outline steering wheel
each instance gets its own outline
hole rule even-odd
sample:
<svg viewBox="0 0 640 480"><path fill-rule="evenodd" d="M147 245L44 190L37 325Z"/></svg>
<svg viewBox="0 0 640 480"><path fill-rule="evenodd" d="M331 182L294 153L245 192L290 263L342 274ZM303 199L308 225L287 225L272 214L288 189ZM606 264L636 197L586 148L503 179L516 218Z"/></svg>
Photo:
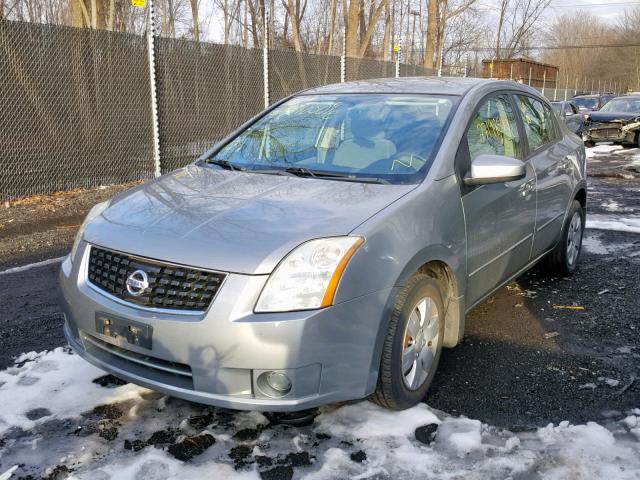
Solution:
<svg viewBox="0 0 640 480"><path fill-rule="evenodd" d="M406 153L400 153L388 158L385 158L374 162L360 171L364 173L385 174L399 173L406 174L411 174L417 172L427 162L425 158L416 154Z"/></svg>

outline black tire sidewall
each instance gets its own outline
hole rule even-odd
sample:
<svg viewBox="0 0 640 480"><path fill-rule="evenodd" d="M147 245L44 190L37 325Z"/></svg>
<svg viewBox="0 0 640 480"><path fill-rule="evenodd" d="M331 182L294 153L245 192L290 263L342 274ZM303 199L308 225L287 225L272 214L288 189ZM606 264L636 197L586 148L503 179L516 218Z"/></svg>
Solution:
<svg viewBox="0 0 640 480"><path fill-rule="evenodd" d="M444 335L444 326L445 322L442 296L438 283L433 279L425 276L415 283L407 293L406 299L398 312L394 310L394 314L399 314L397 328L393 340L391 363L391 389L396 404L401 408L408 408L422 401L435 375L441 354ZM405 329L410 315L414 307L420 299L425 297L431 297L436 303L440 322L438 347L432 370L423 385L418 390L411 390L405 385L402 364L402 357Z"/></svg>

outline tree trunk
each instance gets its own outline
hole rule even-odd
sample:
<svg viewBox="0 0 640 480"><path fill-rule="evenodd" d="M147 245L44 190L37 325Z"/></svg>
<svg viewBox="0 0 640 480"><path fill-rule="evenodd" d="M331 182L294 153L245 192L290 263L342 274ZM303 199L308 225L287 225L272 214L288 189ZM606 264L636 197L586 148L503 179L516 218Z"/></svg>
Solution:
<svg viewBox="0 0 640 480"><path fill-rule="evenodd" d="M383 60L388 62L390 54L390 48L389 44L391 40L392 17L391 14L391 7L388 1L387 1L384 8L385 14L384 30L383 43Z"/></svg>
<svg viewBox="0 0 640 480"><path fill-rule="evenodd" d="M501 58L500 47L501 49L501 35L503 27L506 14L506 10L508 5L508 0L502 0L499 19L497 30L497 36L495 56L496 60Z"/></svg>
<svg viewBox="0 0 640 480"><path fill-rule="evenodd" d="M329 36L328 41L327 54L331 55L332 53L334 40L337 8L337 0L331 0L330 15L330 25Z"/></svg>
<svg viewBox="0 0 640 480"><path fill-rule="evenodd" d="M346 31L346 48L348 56L357 56L359 52L359 43L358 34L360 14L360 10L361 0L350 0L348 3L348 11L346 12L347 20L345 25Z"/></svg>
<svg viewBox="0 0 640 480"><path fill-rule="evenodd" d="M425 52L423 64L425 68L434 68L434 63L436 40L438 33L439 17L438 0L428 0L428 11Z"/></svg>
<svg viewBox="0 0 640 480"><path fill-rule="evenodd" d="M287 3L285 5L290 18L293 41L295 50L298 52L302 52L302 45L300 33L300 27L299 23L301 19L299 16L300 15L299 6L299 0L287 0Z"/></svg>
<svg viewBox="0 0 640 480"><path fill-rule="evenodd" d="M193 37L195 41L199 41L199 29L198 6L198 0L190 0L192 16L193 32Z"/></svg>

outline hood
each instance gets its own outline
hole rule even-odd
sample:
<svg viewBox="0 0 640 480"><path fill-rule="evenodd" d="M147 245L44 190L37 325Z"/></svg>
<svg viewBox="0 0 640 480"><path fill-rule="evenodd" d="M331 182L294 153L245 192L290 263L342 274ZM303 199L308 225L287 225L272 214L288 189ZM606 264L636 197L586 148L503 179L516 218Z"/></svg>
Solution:
<svg viewBox="0 0 640 480"><path fill-rule="evenodd" d="M135 188L114 199L109 207L87 227L84 237L88 242L124 252L185 265L244 274L269 274L286 254L298 245L310 239L331 236L346 235L363 222L416 187L416 185L383 185L228 171L211 167L192 165Z"/></svg>
<svg viewBox="0 0 640 480"><path fill-rule="evenodd" d="M625 123L633 120L640 117L640 113L616 112L605 112L600 111L589 113L589 118L592 122L603 123L615 122L616 123Z"/></svg>

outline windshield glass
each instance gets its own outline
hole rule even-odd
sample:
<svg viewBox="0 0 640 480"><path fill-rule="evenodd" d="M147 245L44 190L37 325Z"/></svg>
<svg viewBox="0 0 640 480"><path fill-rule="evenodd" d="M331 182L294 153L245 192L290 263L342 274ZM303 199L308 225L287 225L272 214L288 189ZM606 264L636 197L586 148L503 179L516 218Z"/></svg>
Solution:
<svg viewBox="0 0 640 480"><path fill-rule="evenodd" d="M636 98L620 98L609 101L600 111L607 112L635 113L640 113L640 99Z"/></svg>
<svg viewBox="0 0 640 480"><path fill-rule="evenodd" d="M589 109L596 109L598 106L598 97L577 97L572 99L574 103L578 108Z"/></svg>
<svg viewBox="0 0 640 480"><path fill-rule="evenodd" d="M342 95L321 95L296 97L277 107L243 131L233 140L210 157L210 161L226 162L233 167L258 172L268 170L271 174L276 169L293 171L319 177L326 176L362 179L375 179L392 183L416 183L426 174L453 107L455 97L423 95L346 94Z"/></svg>

